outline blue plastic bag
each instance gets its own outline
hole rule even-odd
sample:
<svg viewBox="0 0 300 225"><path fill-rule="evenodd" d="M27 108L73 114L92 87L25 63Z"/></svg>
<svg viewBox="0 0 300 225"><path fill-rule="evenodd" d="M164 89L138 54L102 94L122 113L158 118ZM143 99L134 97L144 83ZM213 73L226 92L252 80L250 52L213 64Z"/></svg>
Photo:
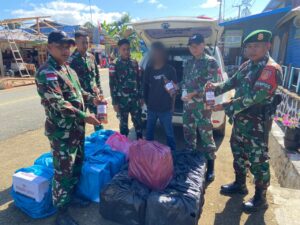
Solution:
<svg viewBox="0 0 300 225"><path fill-rule="evenodd" d="M77 195L81 196L85 198L94 202L99 202L100 200L100 192L103 188L111 179L109 164L105 163L101 163L95 164L86 161L83 166L82 169L81 176L79 182L77 186Z"/></svg>
<svg viewBox="0 0 300 225"><path fill-rule="evenodd" d="M98 142L96 143L102 143L104 144L111 135L115 133L115 131L109 130L98 130L100 131L96 131L89 136L85 137L86 141L89 141L94 143Z"/></svg>
<svg viewBox="0 0 300 225"><path fill-rule="evenodd" d="M93 133L85 138L85 143L84 147L85 151L85 159L88 159L94 155L97 155L104 147L105 143L110 136L115 133L114 131L110 130L100 130Z"/></svg>
<svg viewBox="0 0 300 225"><path fill-rule="evenodd" d="M52 215L56 212L56 208L53 206L52 199L51 182L53 175L53 169L50 169L43 166L37 165L35 165L30 167L17 170L16 173L19 172L33 173L36 175L44 177L50 181L50 186L48 191L45 195L44 199L40 202L37 202L33 199L25 196L14 191L13 187L12 186L11 193L12 197L14 200L14 204L24 212L31 217L35 219L42 218L44 218Z"/></svg>
<svg viewBox="0 0 300 225"><path fill-rule="evenodd" d="M34 165L38 165L46 167L50 169L51 169L55 168L53 166L53 158L52 153L48 152L50 153L46 153L42 155L37 159L35 160Z"/></svg>
<svg viewBox="0 0 300 225"><path fill-rule="evenodd" d="M106 145L104 145L100 152L87 160L91 163L95 163L95 164L99 163L103 164L104 163L108 163L109 165L110 170L111 174L112 177L118 173L119 173L123 165L125 164L126 160L126 155L123 153L115 151L112 150L110 146Z"/></svg>

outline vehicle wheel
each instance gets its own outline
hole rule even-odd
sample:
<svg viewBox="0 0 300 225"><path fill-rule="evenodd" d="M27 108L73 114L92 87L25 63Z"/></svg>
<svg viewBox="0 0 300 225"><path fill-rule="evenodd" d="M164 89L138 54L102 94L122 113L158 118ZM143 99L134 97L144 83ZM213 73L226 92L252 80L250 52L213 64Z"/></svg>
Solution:
<svg viewBox="0 0 300 225"><path fill-rule="evenodd" d="M217 136L224 137L225 136L226 126L226 115L224 118L224 122L220 128L216 130L215 129L215 133Z"/></svg>

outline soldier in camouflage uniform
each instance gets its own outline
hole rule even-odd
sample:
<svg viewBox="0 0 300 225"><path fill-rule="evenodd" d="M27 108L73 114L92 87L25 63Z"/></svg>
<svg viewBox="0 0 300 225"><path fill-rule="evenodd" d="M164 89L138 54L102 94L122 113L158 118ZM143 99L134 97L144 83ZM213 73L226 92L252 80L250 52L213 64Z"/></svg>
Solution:
<svg viewBox="0 0 300 225"><path fill-rule="evenodd" d="M123 39L118 42L120 57L113 62L110 66L110 77L109 81L112 100L112 102L115 111L119 114L120 118L120 133L127 136L129 134L128 123L128 116L130 112L135 129L137 138L137 139L142 138L142 129L141 108L142 100L141 81L141 75L137 61L130 59L130 43L127 39Z"/></svg>
<svg viewBox="0 0 300 225"><path fill-rule="evenodd" d="M271 32L264 30L253 31L244 41L245 47L245 53L249 60L241 65L237 73L230 79L224 83L218 85L214 84L207 84L207 89L215 89L216 96L235 88L235 95L232 101L214 107L215 112L224 109L230 120L233 125L232 135L230 141L234 159L234 166L236 177L235 183L221 186L221 193L226 194L234 194L236 193L247 194L246 179L247 168L249 167L251 172L254 176L256 189L254 197L243 204L244 211L250 213L258 210L267 208L266 192L270 182L270 175L268 149L268 137L271 126L272 119L272 113L276 112L275 94L276 90L282 79L281 68L269 55Z"/></svg>
<svg viewBox="0 0 300 225"><path fill-rule="evenodd" d="M208 81L212 81L216 82L218 78L218 69L219 67L215 59L204 52L205 47L203 35L197 34L190 38L188 43L190 51L194 58L188 61L184 68L183 76L183 80L181 84L182 88L187 90L188 95L183 99L184 103L183 121L184 135L185 141L188 148L193 150L197 149L197 128L201 136L200 151L204 152L207 159L207 181L210 182L214 180L214 164L216 147L213 136L213 127L211 121L211 117L212 111L205 105L205 85Z"/></svg>
<svg viewBox="0 0 300 225"><path fill-rule="evenodd" d="M69 62L71 68L75 70L79 79L82 89L94 96L99 95L103 98L103 93L100 80L100 75L98 67L93 54L87 52L89 45L89 38L86 32L79 31L75 33L75 40L77 48L70 57ZM97 107L92 104L85 102L86 109L87 107L91 113L97 114ZM95 130L99 130L103 128L101 124L100 126L94 126Z"/></svg>
<svg viewBox="0 0 300 225"><path fill-rule="evenodd" d="M74 188L80 176L84 153L85 122L95 125L99 125L100 123L93 114L87 115L84 108L84 101L91 103L98 104L100 100L92 96L81 88L76 73L66 63L70 54L70 46L75 44L74 40L68 39L65 33L60 31L55 31L49 34L48 43L49 57L45 64L40 67L36 74L36 82L38 94L41 98L41 103L44 107L46 116L45 129L45 133L49 140L53 154L54 174L52 187L53 199L53 203L58 209L58 214L56 220L56 225L75 225L77 224L69 215L67 211L68 206L73 203L82 206L86 206L88 202L77 198L73 194Z"/></svg>

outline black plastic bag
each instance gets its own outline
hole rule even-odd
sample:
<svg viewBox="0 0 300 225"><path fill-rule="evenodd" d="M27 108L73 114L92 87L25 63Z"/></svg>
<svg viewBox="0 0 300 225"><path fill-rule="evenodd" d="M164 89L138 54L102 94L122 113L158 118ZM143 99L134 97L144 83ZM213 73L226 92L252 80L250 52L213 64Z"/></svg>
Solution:
<svg viewBox="0 0 300 225"><path fill-rule="evenodd" d="M173 189L167 189L162 192L152 192L149 197L147 202L146 219L146 225L197 225L200 216L202 205L202 199L199 193L191 192L193 193L184 193L177 191Z"/></svg>
<svg viewBox="0 0 300 225"><path fill-rule="evenodd" d="M128 176L128 171L124 170L114 177L110 184L109 184L102 190L101 194L101 198L99 211L102 216L106 219L119 223L123 225L141 225L145 224L146 201L151 191L144 185L133 179Z"/></svg>
<svg viewBox="0 0 300 225"><path fill-rule="evenodd" d="M152 192L149 197L147 202L146 219L146 225L197 225L201 214L204 201L205 183L205 176L206 166L205 159L202 154L186 152L175 153L174 156L175 175L173 179L166 190L159 192Z"/></svg>

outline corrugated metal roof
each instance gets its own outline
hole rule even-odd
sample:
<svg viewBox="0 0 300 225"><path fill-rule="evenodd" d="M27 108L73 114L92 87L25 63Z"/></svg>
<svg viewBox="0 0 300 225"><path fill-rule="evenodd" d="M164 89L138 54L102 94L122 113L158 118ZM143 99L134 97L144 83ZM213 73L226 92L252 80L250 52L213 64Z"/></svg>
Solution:
<svg viewBox="0 0 300 225"><path fill-rule="evenodd" d="M0 30L0 41L7 41L7 32L10 32L11 37L16 41L33 41L31 42L39 41L43 42L46 41L46 38L41 36L35 35L27 32L21 29L16 29L8 31L6 30Z"/></svg>
<svg viewBox="0 0 300 225"><path fill-rule="evenodd" d="M281 8L270 11L259 13L261 14L250 15L252 16L245 17L238 19L225 22L218 24L221 26L227 26L244 22L254 19L260 18L276 14L286 12L288 12L293 8L289 6L290 7Z"/></svg>

